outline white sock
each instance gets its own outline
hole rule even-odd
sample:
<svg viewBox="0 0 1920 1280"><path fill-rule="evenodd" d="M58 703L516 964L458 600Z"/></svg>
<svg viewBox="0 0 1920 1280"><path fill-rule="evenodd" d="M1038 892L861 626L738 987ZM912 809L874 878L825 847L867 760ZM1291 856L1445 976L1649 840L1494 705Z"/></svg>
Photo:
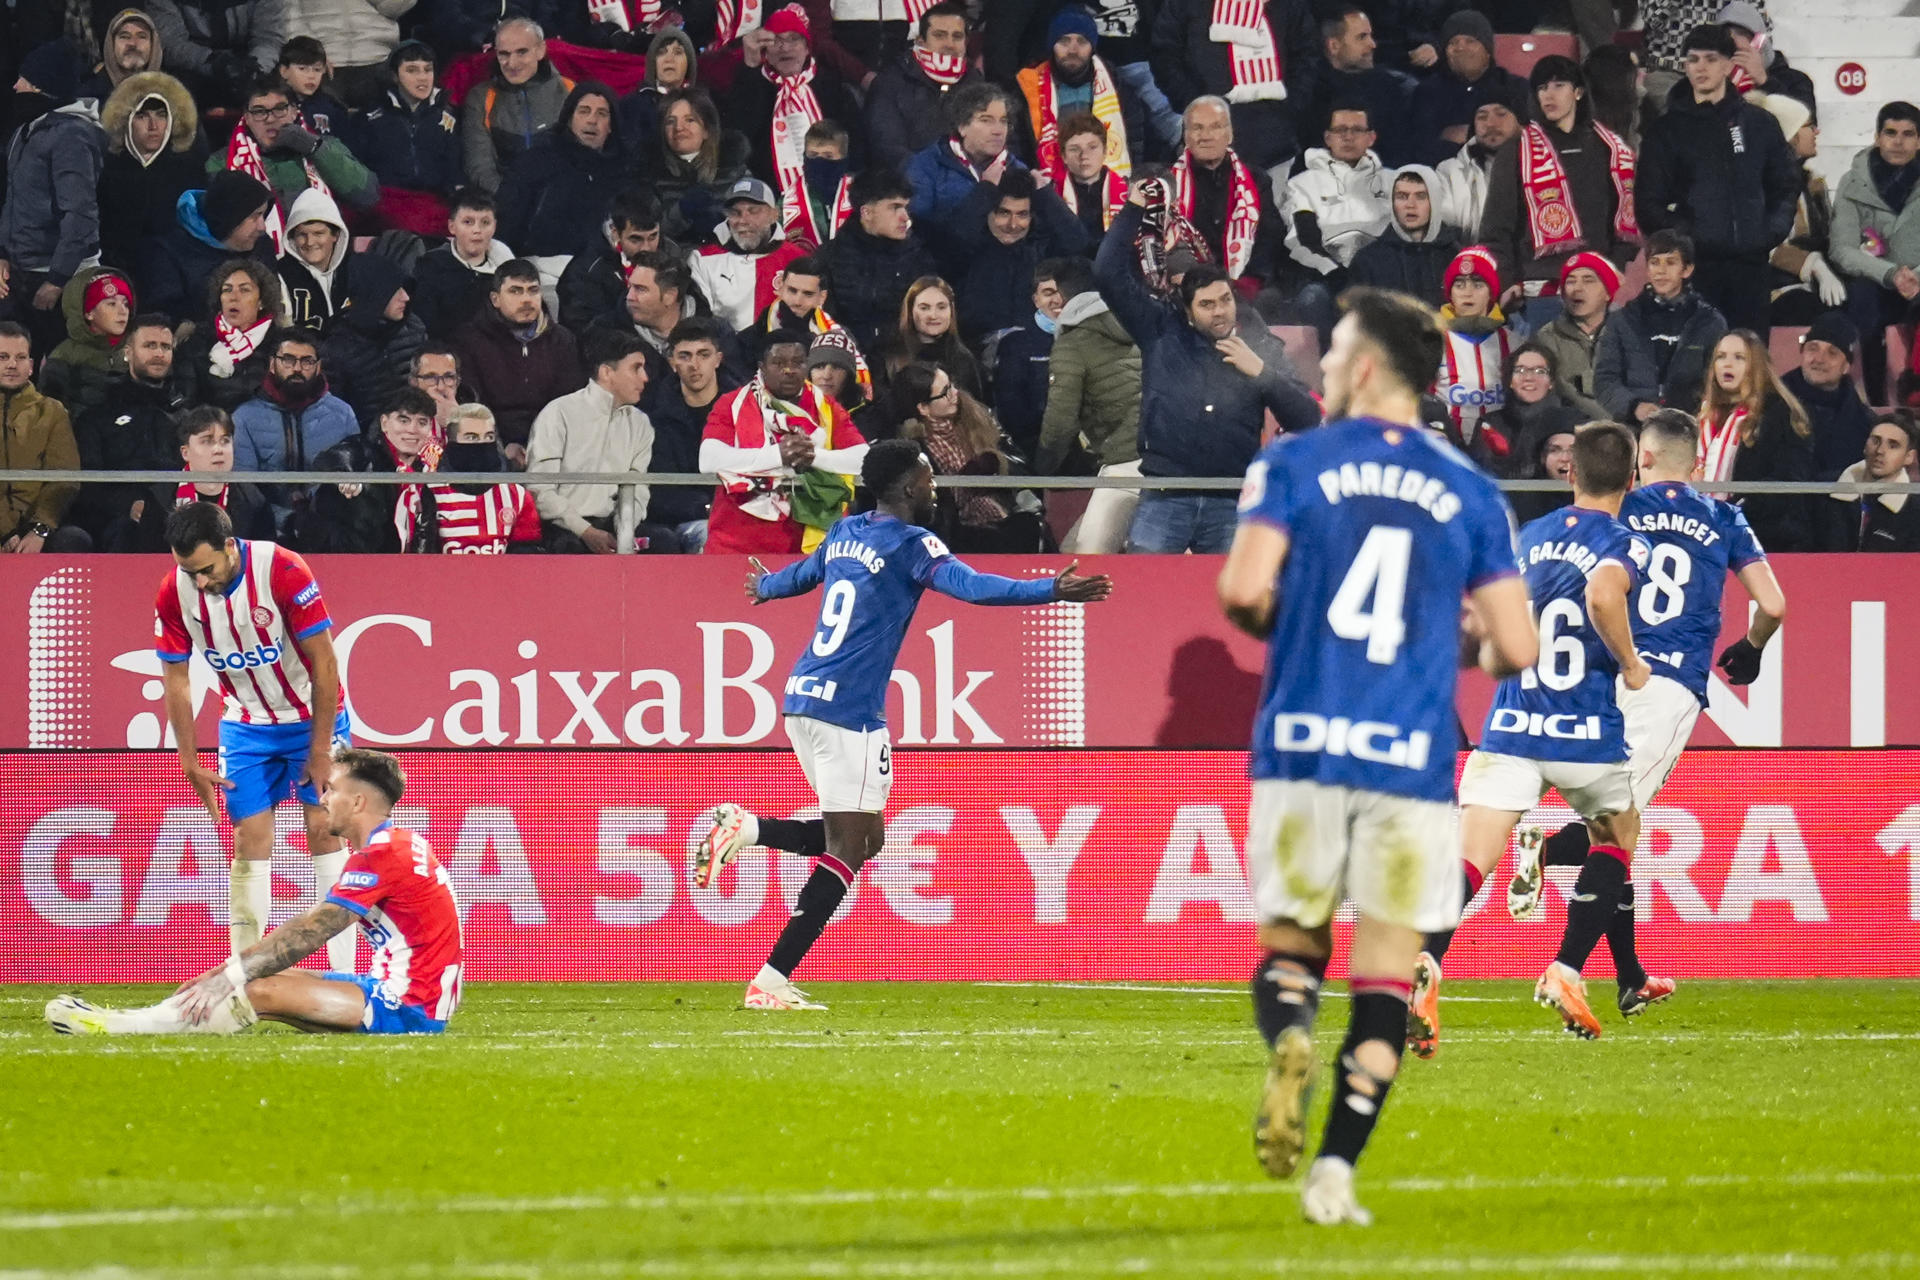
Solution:
<svg viewBox="0 0 1920 1280"><path fill-rule="evenodd" d="M207 1020L197 1025L188 1023L179 1011L180 996L171 996L156 1005L134 1010L102 1010L109 1034L235 1034L259 1020L245 993L244 986L239 986L229 998L216 1006ZM238 960L228 962L238 969Z"/></svg>
<svg viewBox="0 0 1920 1280"><path fill-rule="evenodd" d="M763 964L752 983L765 989L777 989L788 985L790 981L789 976L781 973L769 965Z"/></svg>
<svg viewBox="0 0 1920 1280"><path fill-rule="evenodd" d="M312 857L316 886L316 903L324 900L339 878L350 855L345 847L331 852L315 853ZM357 935L357 928L349 928L329 939L326 945L329 970L350 973L355 972Z"/></svg>
<svg viewBox="0 0 1920 1280"><path fill-rule="evenodd" d="M743 841L743 847L758 847L760 838L760 821L757 815L749 811L743 811L742 835Z"/></svg>
<svg viewBox="0 0 1920 1280"><path fill-rule="evenodd" d="M247 860L235 858L230 867L230 939L232 954L238 955L262 939L271 906L271 863L267 860Z"/></svg>

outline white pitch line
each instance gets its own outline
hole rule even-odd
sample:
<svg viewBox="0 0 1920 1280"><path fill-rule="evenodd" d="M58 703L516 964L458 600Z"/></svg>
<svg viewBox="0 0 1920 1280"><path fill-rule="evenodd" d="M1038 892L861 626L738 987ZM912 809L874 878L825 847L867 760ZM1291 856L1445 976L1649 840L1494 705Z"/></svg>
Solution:
<svg viewBox="0 0 1920 1280"><path fill-rule="evenodd" d="M1230 987L1125 983L1119 982L1029 981L997 981L993 982L976 982L970 985L986 988L1045 989L1096 992L1112 991L1168 994L1247 997L1248 991L1243 987ZM1525 997L1517 995L1511 999L1496 997L1446 997L1447 1003L1526 1003ZM1321 999L1345 1000L1349 997L1345 991L1322 990Z"/></svg>

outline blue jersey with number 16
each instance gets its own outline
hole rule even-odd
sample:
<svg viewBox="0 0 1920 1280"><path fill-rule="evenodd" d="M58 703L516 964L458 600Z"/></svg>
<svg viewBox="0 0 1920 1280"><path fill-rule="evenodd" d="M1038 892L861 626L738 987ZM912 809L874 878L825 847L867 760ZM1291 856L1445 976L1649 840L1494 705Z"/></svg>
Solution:
<svg viewBox="0 0 1920 1280"><path fill-rule="evenodd" d="M1466 593L1516 571L1511 513L1493 482L1462 455L1419 428L1357 418L1284 439L1263 450L1248 472L1241 502L1242 519L1272 525L1289 535L1250 763L1253 778L1311 781L1427 800L1451 800L1458 736L1455 696L1461 604Z"/></svg>

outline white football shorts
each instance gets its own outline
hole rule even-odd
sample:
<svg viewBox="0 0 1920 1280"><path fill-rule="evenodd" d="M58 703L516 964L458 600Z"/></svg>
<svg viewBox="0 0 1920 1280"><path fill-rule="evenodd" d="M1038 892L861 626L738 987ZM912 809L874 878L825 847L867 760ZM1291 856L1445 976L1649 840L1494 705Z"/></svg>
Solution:
<svg viewBox="0 0 1920 1280"><path fill-rule="evenodd" d="M1674 770L1689 740L1701 710L1698 699L1677 681L1655 673L1639 691L1629 691L1622 682L1616 685L1617 702L1624 716L1633 798L1637 809L1646 809Z"/></svg>
<svg viewBox="0 0 1920 1280"><path fill-rule="evenodd" d="M1451 804L1302 780L1254 780L1248 822L1247 864L1254 903L1263 923L1289 921L1310 929L1328 922L1345 897L1369 917L1428 933L1458 924L1463 905L1455 811Z"/></svg>
<svg viewBox="0 0 1920 1280"><path fill-rule="evenodd" d="M1627 762L1601 764L1540 760L1476 749L1470 754L1459 781L1459 803L1522 814L1536 806L1549 788L1558 791L1567 804L1584 819L1592 820L1624 812L1634 807L1634 787Z"/></svg>
<svg viewBox="0 0 1920 1280"><path fill-rule="evenodd" d="M806 778L817 796L822 813L847 812L881 813L885 810L892 783L892 761L889 731L884 727L864 732L839 726L811 717L791 715L784 717L785 729Z"/></svg>

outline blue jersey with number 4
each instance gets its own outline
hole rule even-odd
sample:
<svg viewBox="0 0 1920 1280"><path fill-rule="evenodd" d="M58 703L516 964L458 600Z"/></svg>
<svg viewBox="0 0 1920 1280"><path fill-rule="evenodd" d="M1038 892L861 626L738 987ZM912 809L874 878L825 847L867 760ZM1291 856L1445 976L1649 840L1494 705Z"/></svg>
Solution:
<svg viewBox="0 0 1920 1280"><path fill-rule="evenodd" d="M1617 662L1588 618L1584 594L1590 577L1604 565L1620 565L1636 583L1647 568L1651 554L1649 544L1603 511L1569 505L1529 523L1520 530L1520 561L1539 628L1539 660L1535 667L1499 684L1482 736L1481 749L1536 760L1610 764L1627 759L1623 718L1616 702Z"/></svg>
<svg viewBox="0 0 1920 1280"><path fill-rule="evenodd" d="M1255 779L1305 780L1427 800L1451 800L1458 738L1455 698L1461 604L1467 592L1515 572L1512 515L1494 483L1461 454L1417 427L1357 418L1284 439L1263 450L1247 473L1240 505L1243 519L1275 526L1289 537L1289 551L1277 585L1277 610L1252 745L1250 772Z"/></svg>
<svg viewBox="0 0 1920 1280"><path fill-rule="evenodd" d="M1721 626L1721 608L1726 574L1765 560L1765 554L1739 506L1697 492L1686 482L1664 481L1643 486L1630 493L1622 505L1621 522L1651 543L1651 558L1643 585L1635 592L1632 616L1636 647L1656 673L1675 679L1706 706L1708 679Z"/></svg>
<svg viewBox="0 0 1920 1280"><path fill-rule="evenodd" d="M762 601L797 595L825 587L816 630L786 683L783 712L862 731L883 727L890 676L922 593L928 587L970 603L1011 605L1048 603L1055 599L1053 578L1019 580L977 572L955 559L941 540L926 529L874 511L838 520L811 556L759 581Z"/></svg>

